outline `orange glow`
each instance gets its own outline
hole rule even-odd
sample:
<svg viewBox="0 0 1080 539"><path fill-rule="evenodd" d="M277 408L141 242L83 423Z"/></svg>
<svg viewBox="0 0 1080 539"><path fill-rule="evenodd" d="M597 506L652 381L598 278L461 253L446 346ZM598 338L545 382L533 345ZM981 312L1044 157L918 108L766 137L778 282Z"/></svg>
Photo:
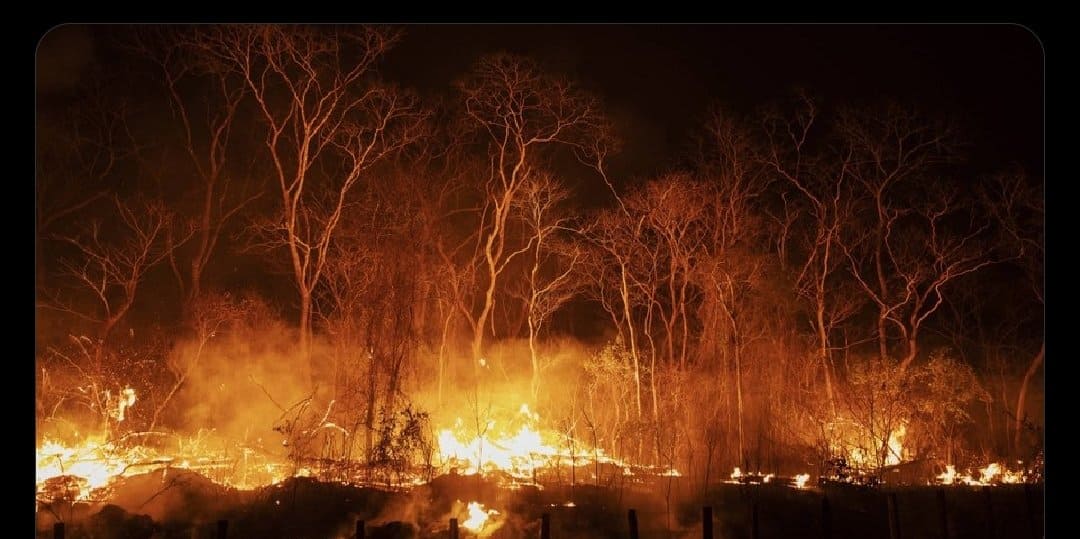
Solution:
<svg viewBox="0 0 1080 539"><path fill-rule="evenodd" d="M795 476L794 483L797 488L806 488L807 483L810 477L810 475L806 473Z"/></svg>
<svg viewBox="0 0 1080 539"><path fill-rule="evenodd" d="M67 443L47 438L36 451L36 482L39 498L46 489L49 481L64 476L75 477L79 480L67 483L65 495L72 501L95 500L97 492L108 487L119 478L170 468L199 471L209 479L229 487L248 490L282 481L290 475L286 463L253 458L250 450L246 450L237 458L211 450L196 442L182 443L177 455L173 455L145 446L126 447L112 442L106 442L102 435L87 437L77 443ZM303 468L296 475L303 475Z"/></svg>
<svg viewBox="0 0 1080 539"><path fill-rule="evenodd" d="M485 509L483 504L474 501L467 504L468 517L462 521L462 527L474 533L480 533L488 522L490 516L499 514L499 512L493 509Z"/></svg>
<svg viewBox="0 0 1080 539"><path fill-rule="evenodd" d="M530 479L536 469L566 465L583 465L587 463L599 462L623 467L624 474L631 475L628 464L607 455L602 449L589 447L565 434L539 427L540 416L530 410L527 404L522 404L514 418L508 422L510 427L504 427L494 420L488 420L481 429L471 428L460 417L455 422L454 427L441 429L438 434L439 453L444 463L463 468L466 474L484 473L499 470L521 479ZM677 469L667 469L660 475L681 476Z"/></svg>
<svg viewBox="0 0 1080 539"><path fill-rule="evenodd" d="M1024 482L1025 478L1023 472L1009 470L999 463L990 463L985 467L978 470L978 479L969 473L961 475L956 470L954 465L947 465L945 472L936 476L942 485L950 485L959 484L975 486L989 486L1001 484L1015 484Z"/></svg>

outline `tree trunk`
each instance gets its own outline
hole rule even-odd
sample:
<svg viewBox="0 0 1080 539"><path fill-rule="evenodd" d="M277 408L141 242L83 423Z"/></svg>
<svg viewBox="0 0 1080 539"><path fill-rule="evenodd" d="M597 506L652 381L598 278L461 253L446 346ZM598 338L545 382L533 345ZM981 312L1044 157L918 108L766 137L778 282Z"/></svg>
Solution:
<svg viewBox="0 0 1080 539"><path fill-rule="evenodd" d="M835 419L837 415L832 379L831 366L829 359L829 351L828 332L826 331L824 319L824 299L819 297L816 313L819 343L819 353L822 367L824 374L826 394L832 418Z"/></svg>
<svg viewBox="0 0 1080 539"><path fill-rule="evenodd" d="M913 330L907 340L907 352L899 367L900 372L902 373L906 372L907 368L913 363L917 356L918 352L918 347L916 335Z"/></svg>
<svg viewBox="0 0 1080 539"><path fill-rule="evenodd" d="M884 308L882 308L877 321L877 328L879 348L879 358L882 362L888 360L888 348L886 324L886 318L887 314Z"/></svg>
<svg viewBox="0 0 1080 539"><path fill-rule="evenodd" d="M1028 387L1031 380L1043 362L1045 349L1045 342L1040 346L1040 350L1032 360L1027 369L1020 387L1015 417L1014 438L1014 451L1019 452L1023 429L1023 422L1026 415L1026 400Z"/></svg>
<svg viewBox="0 0 1080 539"><path fill-rule="evenodd" d="M301 360L308 369L309 381L314 388L316 384L316 371L311 352L311 335L312 331L311 324L312 313L311 304L312 300L310 291L301 290L300 297L299 344Z"/></svg>
<svg viewBox="0 0 1080 539"><path fill-rule="evenodd" d="M624 318L628 327L631 350L631 356L633 360L637 415L640 419L642 412L641 379L640 374L640 364L633 322L631 316L629 291L626 274L627 270L625 264L621 264L621 289L622 301L624 309Z"/></svg>

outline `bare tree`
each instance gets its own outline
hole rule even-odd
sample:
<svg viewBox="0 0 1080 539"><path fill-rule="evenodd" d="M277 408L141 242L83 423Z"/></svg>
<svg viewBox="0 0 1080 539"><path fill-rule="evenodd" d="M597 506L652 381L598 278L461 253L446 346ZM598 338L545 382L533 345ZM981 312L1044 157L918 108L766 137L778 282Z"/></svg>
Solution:
<svg viewBox="0 0 1080 539"><path fill-rule="evenodd" d="M981 201L963 197L955 183L934 180L932 174L944 172L938 166L951 161L951 131L946 127L923 120L911 111L891 107L880 114L845 115L840 122L843 152L851 157L845 172L861 189L863 220L852 220L853 226L866 228L841 245L850 263L849 268L866 295L878 308L878 331L879 357L888 357L888 325L898 330L904 349L899 369L903 373L917 357L919 350L919 333L927 319L941 307L947 284L1010 256L995 251L991 213Z"/></svg>
<svg viewBox="0 0 1080 539"><path fill-rule="evenodd" d="M583 271L591 279L590 288L594 296L609 315L623 340L629 343L629 357L632 367L636 416L640 419L642 415L642 362L639 341L633 311L639 300L639 290L634 284L631 267L639 253L636 243L638 223L627 211L606 210L599 213L583 228L582 233L589 245Z"/></svg>
<svg viewBox="0 0 1080 539"><path fill-rule="evenodd" d="M58 112L55 119L49 111L40 112L37 146L36 221L39 239L45 237L54 227L56 223L109 196L110 191L103 182L115 173L119 165L136 151L128 126L130 111L124 103L118 103L106 97L107 90L98 83L87 89L75 104Z"/></svg>
<svg viewBox="0 0 1080 539"><path fill-rule="evenodd" d="M866 200L866 221L849 223L869 230L863 235L865 260L852 264L851 269L869 297L878 307L877 327L879 356L883 359L888 357L888 337L887 326L895 310L908 301L894 298L896 284L891 281L891 242L896 240L896 223L905 213L895 199L898 186L921 177L933 167L952 160L953 135L949 127L923 120L912 111L890 104L881 112L845 111L839 121L842 153L849 156L846 173L859 185Z"/></svg>
<svg viewBox="0 0 1080 539"><path fill-rule="evenodd" d="M226 225L242 208L262 194L253 181L233 182L230 177L236 170L237 152L231 141L235 125L239 122L238 111L248 92L245 82L218 57L206 53L203 48L207 30L201 28L183 29L164 28L150 28L137 36L132 45L138 54L151 60L157 67L161 83L165 88L180 137L180 145L192 168L193 175L185 177L184 193L195 201L191 210L182 210L195 225L196 233L188 248L170 250L170 266L181 290L185 312L189 312L201 294L203 275ZM165 238L168 243L174 241L175 227L168 227Z"/></svg>
<svg viewBox="0 0 1080 539"><path fill-rule="evenodd" d="M816 159L806 151L817 117L816 106L808 96L800 95L800 109L790 117L774 114L766 115L765 132L768 142L764 160L769 168L795 190L794 210L786 203L781 242L794 241L801 246L802 259L797 261L796 289L801 298L808 303L812 311L810 324L816 335L817 357L824 376L826 396L832 416L837 414L830 333L860 308L857 296L842 288L837 281L847 265L838 242L852 214L850 189L845 183L847 167L851 157L850 152L825 160ZM780 249L781 265L786 263L786 249Z"/></svg>
<svg viewBox="0 0 1080 539"><path fill-rule="evenodd" d="M375 63L397 39L396 33L380 28L342 29L264 25L216 27L199 39L205 51L234 68L242 76L266 124L265 144L280 192L280 216L263 226L268 245L286 249L300 302L300 344L303 355L310 358L312 294L322 278L329 254L329 246L339 223L350 191L369 171L372 166L416 140L425 116L414 97L394 87L372 83L370 77ZM322 158L338 160L331 164Z"/></svg>
<svg viewBox="0 0 1080 539"><path fill-rule="evenodd" d="M902 209L888 206L882 237L885 245L865 250L861 259L857 250L844 246L852 273L885 320L898 330L905 349L899 367L903 373L918 356L920 331L929 317L942 305L949 284L964 276L1007 258L1005 253L996 253L990 240L991 223L982 209L960 197L956 187L941 184L926 189L927 197L916 205ZM875 287L865 268L878 266L879 259L884 277ZM875 232L863 235L862 241L874 244Z"/></svg>
<svg viewBox="0 0 1080 539"><path fill-rule="evenodd" d="M488 164L482 187L483 202L476 237L475 257L479 260L482 294L477 308L466 313L473 331L472 352L475 367L482 356L487 326L495 305L500 279L510 262L530 249L531 242L517 246L509 236L509 224L515 203L520 198L527 178L536 173L544 147L564 146L576 151L577 156L597 157L595 168L602 171L603 152L594 151L604 127L596 101L568 82L545 75L529 60L508 55L496 55L481 59L474 73L459 85L464 95L465 115L478 127L487 150Z"/></svg>
<svg viewBox="0 0 1080 539"><path fill-rule="evenodd" d="M746 435L745 430L744 375L748 369L744 362L744 351L753 338L749 318L752 295L764 277L768 263L767 254L760 249L766 242L764 216L759 207L772 180L759 165L759 148L750 131L735 119L716 110L705 125L704 151L700 172L708 189L707 234L703 241L705 253L696 271L705 297L701 309L710 322L706 330L719 337L721 343L719 349L732 368L738 439L738 459L745 466Z"/></svg>
<svg viewBox="0 0 1080 539"><path fill-rule="evenodd" d="M995 177L985 195L1006 232L1008 238L1019 254L1019 262L1029 283L1032 296L1040 306L1044 305L1044 261L1045 219L1043 193L1029 184L1030 180L1023 174L1003 174ZM1045 339L1042 338L1038 351L1030 360L1020 385L1014 418L1013 449L1019 451L1027 413L1027 397L1030 384L1043 363L1045 354Z"/></svg>
<svg viewBox="0 0 1080 539"><path fill-rule="evenodd" d="M530 237L532 263L529 268L524 290L518 293L524 298L532 369L531 391L534 400L538 397L542 370L538 348L538 338L543 326L558 309L577 294L580 281L573 277L583 253L578 245L560 240L558 234L565 231L571 217L561 212L560 206L569 198L570 191L549 175L543 174L527 178L520 203L526 228Z"/></svg>
<svg viewBox="0 0 1080 539"><path fill-rule="evenodd" d="M117 220L109 229L100 221L91 221L80 234L56 237L73 248L73 255L60 261L63 274L71 280L76 288L92 297L97 306L96 313L86 313L59 299L48 306L62 310L98 325L98 338L103 341L134 304L137 290L147 271L168 258L171 248L191 237L188 232L170 247L166 245L162 238L172 216L161 202L141 200L129 202L114 196Z"/></svg>

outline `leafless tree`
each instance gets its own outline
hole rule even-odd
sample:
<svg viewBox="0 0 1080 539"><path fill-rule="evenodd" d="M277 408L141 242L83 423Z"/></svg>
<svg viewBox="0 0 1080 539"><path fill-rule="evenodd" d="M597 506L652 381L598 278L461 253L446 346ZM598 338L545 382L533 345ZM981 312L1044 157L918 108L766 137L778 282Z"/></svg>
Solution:
<svg viewBox="0 0 1080 539"><path fill-rule="evenodd" d="M532 370L531 392L534 400L538 398L542 368L538 347L538 339L543 326L558 309L577 294L580 280L574 278L574 273L583 254L578 245L560 239L560 232L565 234L570 218L560 206L566 202L570 195L570 191L549 175L539 174L526 179L520 203L524 222L529 235L531 262L524 288L516 293L524 299Z"/></svg>
<svg viewBox="0 0 1080 539"><path fill-rule="evenodd" d="M86 313L74 307L70 301L63 301L58 298L48 305L96 324L98 328L98 339L105 341L112 330L134 304L138 289L147 271L165 260L173 248L191 236L187 232L170 247L162 240L172 215L160 201L144 200L126 201L114 196L113 202L117 219L113 222L92 221L78 234L56 236L72 248L73 254L60 262L63 275L71 281L76 289L89 294L97 305L96 313Z"/></svg>
<svg viewBox="0 0 1080 539"><path fill-rule="evenodd" d="M193 175L184 177L185 194L194 200L193 208L180 210L195 225L196 235L185 249L170 250L169 263L184 298L184 309L189 312L201 294L203 275L226 225L246 206L262 192L252 177L236 183L231 176L237 171L238 153L233 143L234 128L239 122L238 111L248 94L246 82L215 55L207 54L204 48L209 30L201 28L151 27L137 34L131 45L137 53L155 63L160 81L166 91L180 137L180 146L190 163ZM174 242L175 226L166 229L165 242Z"/></svg>
<svg viewBox="0 0 1080 539"><path fill-rule="evenodd" d="M199 40L205 51L233 68L242 77L266 125L265 144L280 194L279 217L261 227L267 245L286 249L300 300L300 345L304 355L310 358L312 295L323 276L332 241L351 189L367 175L372 166L417 140L425 115L416 98L397 88L370 81L375 63L397 39L397 33L381 28L340 29L335 27L256 26L218 26Z"/></svg>
<svg viewBox="0 0 1080 539"><path fill-rule="evenodd" d="M464 95L465 114L478 129L487 151L487 165L481 187L482 206L477 230L475 256L478 260L481 295L476 308L468 310L467 318L473 330L472 355L476 366L482 357L484 340L502 275L515 258L529 251L531 242L519 245L509 235L509 225L515 203L521 196L528 177L539 172L540 159L546 148L561 146L574 150L579 156L599 159L591 166L602 171L603 146L597 142L603 135L604 126L597 102L569 82L546 75L530 60L509 55L496 55L483 58L473 73L458 85Z"/></svg>
<svg viewBox="0 0 1080 539"><path fill-rule="evenodd" d="M895 284L891 284L890 241L897 232L896 222L904 215L895 201L896 191L903 183L917 180L935 166L949 161L953 155L953 134L947 126L926 121L910 110L891 104L882 111L844 111L839 120L842 152L850 156L846 173L860 186L867 201L867 220L851 225L868 227L869 232L863 235L866 259L864 264L852 264L852 269L868 296L878 306L877 331L880 358L888 358L888 326L891 313L898 307L893 297Z"/></svg>
<svg viewBox="0 0 1080 539"><path fill-rule="evenodd" d="M84 92L76 104L57 112L44 111L40 112L37 146L36 221L39 238L43 238L53 231L56 223L108 197L110 190L103 182L115 173L119 165L137 151L129 129L130 110L125 104L107 96L109 91L98 81Z"/></svg>
<svg viewBox="0 0 1080 539"><path fill-rule="evenodd" d="M1003 259L992 247L990 214L984 206L963 196L955 184L934 180L933 174L944 172L937 167L952 160L951 142L953 135L948 127L923 120L912 111L892 106L879 114L844 115L840 123L844 152L851 156L845 173L859 186L863 219L851 221L853 226L867 228L842 244L851 272L867 296L878 308L878 331L879 357L888 357L888 325L899 331L904 350L899 369L905 371L917 357L919 350L919 333L926 321L942 304L947 284Z"/></svg>
<svg viewBox="0 0 1080 539"><path fill-rule="evenodd" d="M794 204L785 205L780 234L782 242L796 242L803 248L801 260L795 261L797 272L795 279L797 293L811 308L810 324L816 334L817 356L824 377L827 402L833 416L837 414L834 384L833 348L830 333L859 309L858 296L842 288L838 281L847 265L839 245L840 237L852 216L850 187L845 184L847 166L851 158L850 152L825 161L808 153L807 146L817 119L817 108L807 95L800 95L798 110L790 116L775 113L765 116L765 131L768 145L763 159L768 167L794 190ZM780 249L781 265L786 264L787 249Z"/></svg>
<svg viewBox="0 0 1080 539"><path fill-rule="evenodd" d="M1044 258L1045 224L1044 201L1042 192L1030 184L1030 179L1021 173L999 174L994 178L984 196L989 199L988 205L995 210L995 216L1003 226L1009 241L1019 255L1019 262L1029 283L1032 296L1040 306L1044 304ZM1041 339L1039 349L1029 362L1018 392L1013 430L1013 451L1019 451L1027 413L1027 394L1033 378L1043 364L1045 353L1045 341Z"/></svg>
<svg viewBox="0 0 1080 539"><path fill-rule="evenodd" d="M629 357L632 367L636 416L640 419L643 411L642 390L642 361L638 333L633 312L639 301L639 290L634 284L631 266L640 253L637 249L638 223L627 211L606 210L599 213L583 228L582 233L587 240L589 248L583 269L584 274L590 278L590 289L594 297L609 315L623 340L629 343Z"/></svg>

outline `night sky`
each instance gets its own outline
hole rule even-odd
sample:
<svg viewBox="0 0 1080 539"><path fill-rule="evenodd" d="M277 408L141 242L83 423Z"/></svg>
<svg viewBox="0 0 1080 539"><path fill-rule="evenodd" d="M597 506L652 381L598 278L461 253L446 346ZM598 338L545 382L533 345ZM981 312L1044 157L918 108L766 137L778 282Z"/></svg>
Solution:
<svg viewBox="0 0 1080 539"><path fill-rule="evenodd" d="M686 150L689 138L710 104L750 117L758 107L791 96L794 89L806 89L826 109L835 104L873 103L885 98L917 106L932 116L951 118L960 128L971 174L985 174L1017 163L1037 178L1043 175L1043 53L1038 39L1024 27L1012 25L570 25L446 25L404 25L404 38L380 64L384 77L427 94L442 94L485 52L506 51L528 55L555 71L571 77L602 97L624 141L624 151L614 159L611 170L618 181L639 179L669 169ZM44 36L38 50L38 98L46 100L63 93L95 64L124 58L108 48L106 36L124 28L105 26L62 26Z"/></svg>

